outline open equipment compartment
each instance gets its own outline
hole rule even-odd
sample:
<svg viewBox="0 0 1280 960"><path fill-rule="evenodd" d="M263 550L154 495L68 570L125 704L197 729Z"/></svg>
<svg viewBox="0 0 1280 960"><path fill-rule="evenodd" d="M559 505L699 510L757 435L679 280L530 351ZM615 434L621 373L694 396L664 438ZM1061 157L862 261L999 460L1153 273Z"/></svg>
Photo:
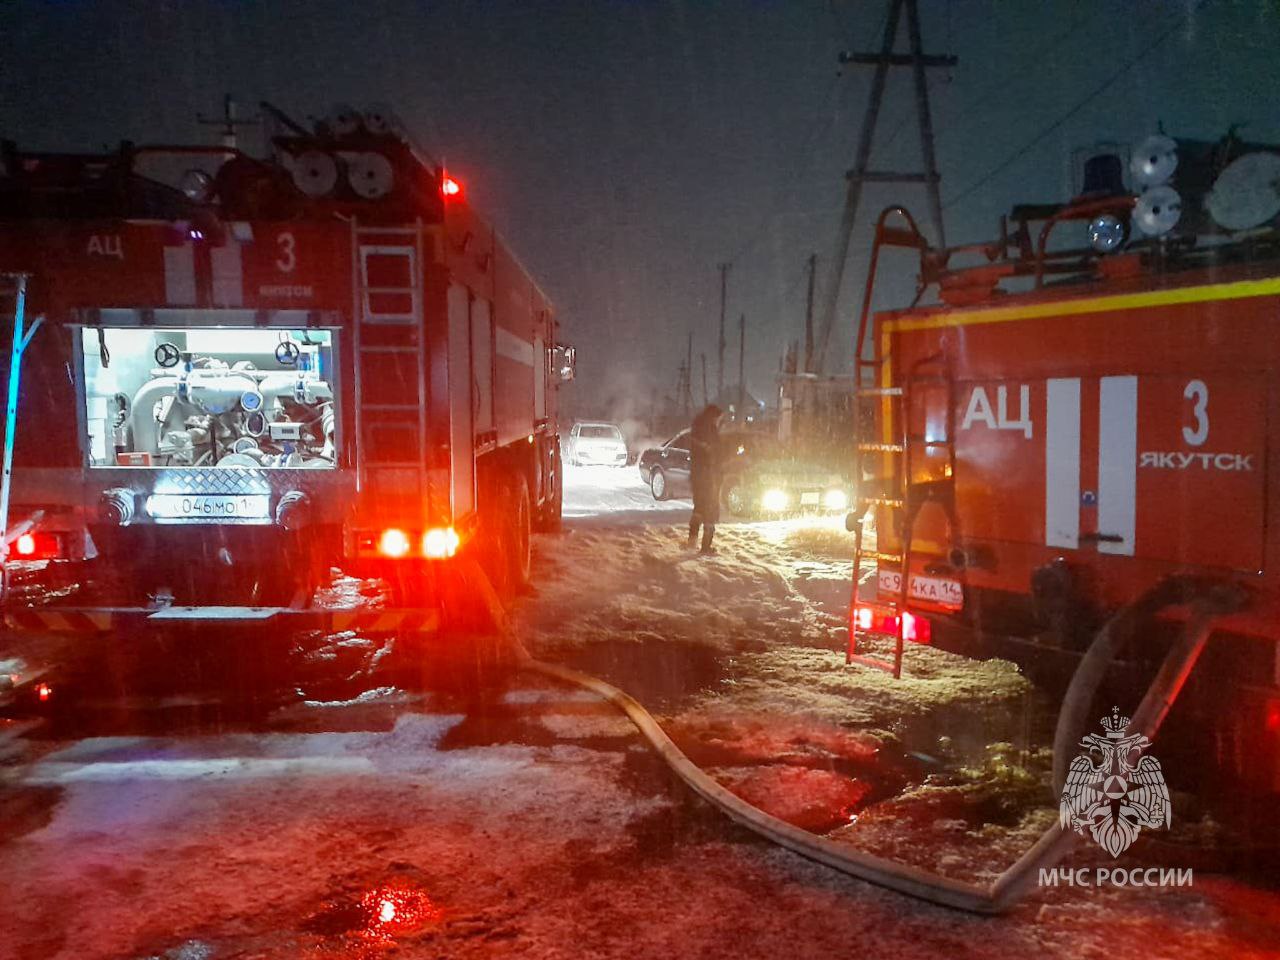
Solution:
<svg viewBox="0 0 1280 960"><path fill-rule="evenodd" d="M85 328L81 332L84 379L84 438L87 463L91 468L186 467L224 469L335 469L340 447L334 406L337 335L335 331L193 327L175 328Z"/></svg>

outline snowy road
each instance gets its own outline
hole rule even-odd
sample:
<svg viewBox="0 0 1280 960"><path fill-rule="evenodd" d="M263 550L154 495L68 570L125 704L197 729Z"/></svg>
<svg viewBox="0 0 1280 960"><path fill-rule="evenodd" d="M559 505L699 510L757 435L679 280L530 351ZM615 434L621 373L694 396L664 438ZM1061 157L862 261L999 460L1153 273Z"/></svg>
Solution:
<svg viewBox="0 0 1280 960"><path fill-rule="evenodd" d="M1194 889L1043 890L1002 919L981 919L927 906L834 874L745 834L679 787L613 708L586 694L501 668L482 671L463 640L426 650L384 649L356 635L295 639L300 658L259 657L252 682L225 667L249 651L229 646L195 670L191 653L133 640L131 666L146 665L150 698L140 698L119 653L61 652L51 672L56 693L42 719L0 720L0 957L6 960L445 957L612 958L937 957L1084 957L1153 956L1275 956L1280 920L1276 893L1197 869ZM1023 851L1042 824L1042 801L1032 798L992 818L992 800L1027 792L1029 743L983 754L993 740L1025 738L1036 700L1010 664L970 662L926 648L912 650L910 677L899 682L843 666L839 628L850 577L847 536L833 520L725 525L717 558L692 556L682 548L685 503L656 504L631 470L571 472L564 534L538 539L539 583L513 612L515 633L537 654L604 675L647 702L691 758L744 797L799 825L860 847L980 883ZM91 696L70 703L67 676L92 679ZM1155 864L1156 851L1135 847L1125 866ZM155 696L165 683L183 692Z"/></svg>
<svg viewBox="0 0 1280 960"><path fill-rule="evenodd" d="M688 515L692 503L687 499L656 501L634 465L622 467L593 466L587 467L566 466L566 488L563 512L565 518L591 523L614 524L632 522L666 522L681 514Z"/></svg>

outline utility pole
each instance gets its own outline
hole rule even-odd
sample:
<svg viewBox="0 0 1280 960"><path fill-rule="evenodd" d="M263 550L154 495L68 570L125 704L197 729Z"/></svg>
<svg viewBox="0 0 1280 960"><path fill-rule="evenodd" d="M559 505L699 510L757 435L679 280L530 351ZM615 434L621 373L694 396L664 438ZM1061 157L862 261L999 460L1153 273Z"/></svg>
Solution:
<svg viewBox="0 0 1280 960"><path fill-rule="evenodd" d="M693 334L690 330L687 340L687 350L685 364L685 394L684 401L686 414L692 413L692 346Z"/></svg>
<svg viewBox="0 0 1280 960"><path fill-rule="evenodd" d="M708 394L707 363L706 352L700 353L702 372L702 379L703 407L706 407L710 402Z"/></svg>
<svg viewBox="0 0 1280 960"><path fill-rule="evenodd" d="M745 313L741 313L740 318L740 335L738 399L737 404L737 419L741 424L745 416L745 395L744 372L745 348Z"/></svg>
<svg viewBox="0 0 1280 960"><path fill-rule="evenodd" d="M727 289L727 279L730 263L722 263L718 265L721 281L718 348L717 400L721 399L724 389L724 365L726 341L725 334L725 324Z"/></svg>
<svg viewBox="0 0 1280 960"><path fill-rule="evenodd" d="M823 372L829 340L835 322L841 285L864 183L920 183L926 185L938 246L945 246L939 187L925 67L953 67L958 61L954 55L927 55L923 53L917 0L888 0L889 8L880 52L842 53L839 57L840 64L874 65L876 69L860 133L854 168L847 173L848 187L834 254L824 293L814 372ZM913 67L916 112L924 171L871 170L869 166L873 140L883 98L888 71L892 67ZM906 8L910 53L895 53L900 15Z"/></svg>
<svg viewBox="0 0 1280 960"><path fill-rule="evenodd" d="M223 117L210 119L202 114L197 113L197 122L202 125L221 127L221 142L223 147L229 150L234 150L238 149L237 127L258 124L261 118L255 117L241 120L238 116L236 100L228 93L224 98L223 107Z"/></svg>
<svg viewBox="0 0 1280 960"><path fill-rule="evenodd" d="M808 279L805 324L804 355L804 362L802 372L808 373L812 371L814 344L813 314L815 278L817 254L813 252L808 259Z"/></svg>

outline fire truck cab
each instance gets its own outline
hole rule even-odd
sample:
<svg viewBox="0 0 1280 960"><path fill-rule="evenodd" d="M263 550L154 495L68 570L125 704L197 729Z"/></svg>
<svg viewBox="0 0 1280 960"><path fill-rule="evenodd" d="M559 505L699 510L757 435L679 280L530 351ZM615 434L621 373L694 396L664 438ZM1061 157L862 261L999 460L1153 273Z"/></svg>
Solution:
<svg viewBox="0 0 1280 960"><path fill-rule="evenodd" d="M558 524L562 491L556 401L559 382L572 376L572 350L557 344L557 323L550 302L494 230L474 212L460 183L415 150L383 114L345 112L307 130L273 110L280 123L269 159L254 158L232 147L134 146L99 155L24 153L4 142L0 168L0 254L9 392L3 501L6 561L56 560L83 581L73 612L6 604L10 620L35 620L34 626L105 628L127 611L153 616L250 616L250 610L301 610L333 566L355 575L386 575L402 617L381 614L384 626L437 623L436 575L458 554L478 558L500 591L529 577L531 528Z"/></svg>

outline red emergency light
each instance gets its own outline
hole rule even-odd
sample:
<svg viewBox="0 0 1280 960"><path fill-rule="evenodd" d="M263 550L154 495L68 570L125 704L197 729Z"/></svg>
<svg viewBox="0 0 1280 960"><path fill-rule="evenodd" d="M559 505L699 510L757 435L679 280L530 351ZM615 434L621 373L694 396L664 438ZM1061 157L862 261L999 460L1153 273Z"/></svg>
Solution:
<svg viewBox="0 0 1280 960"><path fill-rule="evenodd" d="M441 187L441 193L446 197L454 197L460 195L462 191L461 184L455 179L447 175L442 178Z"/></svg>
<svg viewBox="0 0 1280 960"><path fill-rule="evenodd" d="M57 559L62 555L60 538L56 534L48 533L32 532L23 534L14 540L13 549L13 556L23 560L40 560Z"/></svg>

